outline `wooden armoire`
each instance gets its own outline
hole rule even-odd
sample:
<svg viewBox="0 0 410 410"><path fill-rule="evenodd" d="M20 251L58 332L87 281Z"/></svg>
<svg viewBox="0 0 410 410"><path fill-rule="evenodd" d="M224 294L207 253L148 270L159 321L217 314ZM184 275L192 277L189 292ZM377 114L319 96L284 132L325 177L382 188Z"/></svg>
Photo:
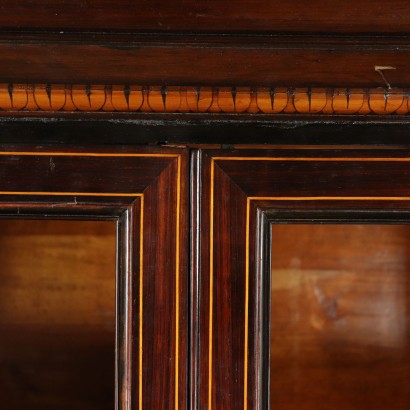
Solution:
<svg viewBox="0 0 410 410"><path fill-rule="evenodd" d="M289 1L99 0L2 0L0 8L0 408L11 410L158 410L317 410L410 409L410 160L410 6L406 0Z"/></svg>

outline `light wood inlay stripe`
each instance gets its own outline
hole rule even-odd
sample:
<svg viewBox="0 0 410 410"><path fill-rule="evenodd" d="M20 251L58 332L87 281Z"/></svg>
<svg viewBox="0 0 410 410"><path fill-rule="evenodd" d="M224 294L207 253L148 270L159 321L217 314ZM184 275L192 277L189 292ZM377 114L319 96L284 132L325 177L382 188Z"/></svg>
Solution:
<svg viewBox="0 0 410 410"><path fill-rule="evenodd" d="M328 158L288 157L212 157L211 161L210 184L210 264L209 280L210 282L209 309L209 344L208 348L209 352L208 367L208 408L212 409L212 375L213 367L212 363L213 335L213 261L214 257L213 252L214 240L213 242L214 228L214 175L215 161L303 161L301 162L311 161L354 162L410 162L410 158L342 158L332 157ZM248 362L249 346L248 342L249 338L249 279L250 245L249 241L250 223L250 208L252 201L333 201L337 200L346 201L410 201L410 197L388 196L390 197L376 196L272 196L251 196L247 197L246 216L246 230L245 279L245 312L244 323L245 327L244 342L244 383L243 406L244 410L248 410Z"/></svg>

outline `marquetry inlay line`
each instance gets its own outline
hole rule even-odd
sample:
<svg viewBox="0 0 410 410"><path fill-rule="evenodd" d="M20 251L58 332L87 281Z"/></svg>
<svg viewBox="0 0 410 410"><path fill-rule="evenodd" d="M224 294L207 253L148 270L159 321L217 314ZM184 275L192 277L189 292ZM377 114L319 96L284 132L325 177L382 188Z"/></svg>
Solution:
<svg viewBox="0 0 410 410"><path fill-rule="evenodd" d="M25 156L59 156L82 157L141 157L178 158L180 154L154 154L146 153L148 154L136 153L95 153L65 152L28 152L0 151L0 156L10 156L14 155Z"/></svg>
<svg viewBox="0 0 410 410"><path fill-rule="evenodd" d="M357 88L284 87L253 87L179 86L105 85L75 84L16 84L2 83L0 87L0 111L11 112L19 111L34 112L110 112L203 113L293 114L390 115L405 115L410 113L410 90L402 88Z"/></svg>
<svg viewBox="0 0 410 410"><path fill-rule="evenodd" d="M273 157L275 158L267 157L214 157L213 160L228 161L232 160L235 161L270 161L274 162L283 161L289 161L312 162L312 161L319 162L358 162L384 162L382 161L391 162L410 162L410 158L399 158L377 157L368 158L352 157L345 158L345 157L338 158L336 157L329 158L323 157Z"/></svg>
<svg viewBox="0 0 410 410"><path fill-rule="evenodd" d="M42 196L81 196L104 197L141 197L144 195L140 193L109 193L103 192L105 193L85 192L50 192L40 191L32 192L34 191L29 192L23 191L0 191L0 195L19 195Z"/></svg>
<svg viewBox="0 0 410 410"><path fill-rule="evenodd" d="M175 410L178 410L179 406L179 314L180 306L179 302L180 270L180 244L179 240L180 232L180 217L181 195L181 156L178 156L177 163L177 181L176 204L176 240L175 249L176 255L175 278L175 285L177 297L176 298L176 307L175 340Z"/></svg>
<svg viewBox="0 0 410 410"><path fill-rule="evenodd" d="M340 196L322 196L318 197L310 196L304 197L249 197L248 199L252 200L252 201L256 200L279 201L323 201L336 200L349 201L353 200L360 201L360 200L367 201L409 201L410 197L389 197L367 196L346 197Z"/></svg>
<svg viewBox="0 0 410 410"><path fill-rule="evenodd" d="M249 238L250 228L250 206L252 201L331 201L335 200L350 201L410 201L410 197L380 197L372 196L362 197L358 196L352 197L347 196L343 197L333 196L323 196L315 197L247 197L246 222L246 234L245 275L245 333L244 338L245 342L244 365L244 410L248 409L247 397L248 393L248 359L249 349L248 345L249 331L249 287L250 265L250 242Z"/></svg>
<svg viewBox="0 0 410 410"><path fill-rule="evenodd" d="M249 263L250 255L249 257L250 247L249 241L250 225L250 200L251 199L247 198L246 215L246 230L245 257L246 262L245 271L245 324L244 347L244 410L247 410L248 396L248 353L249 349L248 345L249 313Z"/></svg>
<svg viewBox="0 0 410 410"><path fill-rule="evenodd" d="M181 154L169 154L107 153L73 153L51 152L11 152L0 152L0 156L65 156L88 157L154 157L177 158L176 189L176 226L175 249L176 254L175 271L175 318L176 322L175 347L175 410L179 409L179 338L180 302L179 298L180 274L180 244L181 192ZM105 192L101 193L91 192L55 192L37 191L33 192L25 191L0 191L0 195L37 196L73 196L76 204L75 197L136 197L140 198L140 230L139 291L139 327L138 331L139 335L138 358L139 367L138 380L138 390L139 410L143 410L143 392L142 388L143 368L143 276L144 268L143 261L144 239L143 235L144 231L144 193L111 193Z"/></svg>
<svg viewBox="0 0 410 410"><path fill-rule="evenodd" d="M213 330L213 278L214 272L213 267L214 253L213 249L214 243L214 190L215 168L215 161L311 161L350 162L410 162L410 158L341 158L333 157L329 158L287 157L211 157L210 184L210 264L209 281L210 285L209 304L209 330L208 389L208 409L211 410L212 406L212 372L213 368L212 361L212 354L213 344L212 340ZM244 402L243 406L244 410L248 410L248 380L249 330L249 286L250 264L250 226L251 216L250 211L252 201L273 201L277 202L282 201L410 201L410 197L387 196L248 196L246 208L245 269L245 312L244 323L245 327L244 342L244 394L243 398Z"/></svg>
<svg viewBox="0 0 410 410"><path fill-rule="evenodd" d="M208 409L211 410L212 408L212 380L213 356L213 343L212 339L213 335L213 271L213 247L214 225L214 177L215 161L212 157L211 162L210 189L210 265L209 288L210 289L209 296L209 343L208 362Z"/></svg>
<svg viewBox="0 0 410 410"><path fill-rule="evenodd" d="M143 290L144 268L143 260L144 242L144 196L142 195L140 203L140 250L139 248L140 253L139 270L140 270L139 281L139 331L138 362L139 366L138 383L139 410L142 410L143 392L142 388L143 374L143 311Z"/></svg>

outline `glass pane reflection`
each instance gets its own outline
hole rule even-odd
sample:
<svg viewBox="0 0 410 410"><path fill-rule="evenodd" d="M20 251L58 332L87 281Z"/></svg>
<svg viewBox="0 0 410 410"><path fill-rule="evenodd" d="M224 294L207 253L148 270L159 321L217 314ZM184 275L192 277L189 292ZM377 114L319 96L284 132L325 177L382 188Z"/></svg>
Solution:
<svg viewBox="0 0 410 410"><path fill-rule="evenodd" d="M410 335L409 328L410 308L410 227L402 225L272 225L271 315L270 346L270 395L271 409L290 410L368 409L377 410L410 408Z"/></svg>

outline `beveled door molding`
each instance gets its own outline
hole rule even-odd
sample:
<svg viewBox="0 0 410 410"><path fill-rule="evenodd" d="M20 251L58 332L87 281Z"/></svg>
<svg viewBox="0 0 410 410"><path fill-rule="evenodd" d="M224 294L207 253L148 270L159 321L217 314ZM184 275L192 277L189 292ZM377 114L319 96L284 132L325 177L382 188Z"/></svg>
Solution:
<svg viewBox="0 0 410 410"><path fill-rule="evenodd" d="M308 88L277 87L273 88L261 87L206 87L121 85L14 84L1 83L0 88L0 112L52 112L109 112L182 113L273 114L358 115L386 115L393 116L410 114L410 89L398 88Z"/></svg>

